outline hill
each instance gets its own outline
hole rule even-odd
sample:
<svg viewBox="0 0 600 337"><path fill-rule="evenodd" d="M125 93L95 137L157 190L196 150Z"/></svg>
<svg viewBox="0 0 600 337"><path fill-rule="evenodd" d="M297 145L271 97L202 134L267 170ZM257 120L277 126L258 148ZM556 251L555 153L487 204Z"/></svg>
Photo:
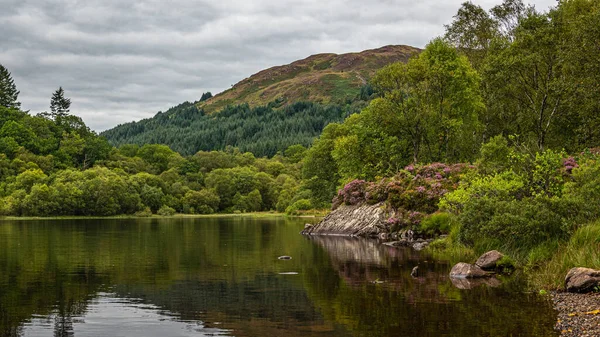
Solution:
<svg viewBox="0 0 600 337"><path fill-rule="evenodd" d="M342 102L349 98L355 98L359 93L361 88L376 71L386 65L399 61L406 62L410 56L418 53L419 49L409 46L397 45L378 48L357 53L337 54L330 53L314 55L287 65L273 67L259 72L239 82L229 89L197 105L207 113L218 111L225 106L234 104L247 103L252 107L264 105L274 101L280 101L290 103L298 101L307 101L325 104L335 102Z"/></svg>
<svg viewBox="0 0 600 337"><path fill-rule="evenodd" d="M165 144L186 156L201 150L220 150L233 146L260 156L270 156L295 144L309 145L328 123L342 121L349 115L359 111L366 105L372 93L367 81L377 70L388 64L400 61L406 62L411 55L418 53L419 49L406 46L387 46L382 48L347 54L318 54L286 65L269 68L242 80L231 88L207 100L195 102L185 102L164 112L157 113L154 117L136 122L123 124L102 133L112 145L135 144L141 145L152 143Z"/></svg>

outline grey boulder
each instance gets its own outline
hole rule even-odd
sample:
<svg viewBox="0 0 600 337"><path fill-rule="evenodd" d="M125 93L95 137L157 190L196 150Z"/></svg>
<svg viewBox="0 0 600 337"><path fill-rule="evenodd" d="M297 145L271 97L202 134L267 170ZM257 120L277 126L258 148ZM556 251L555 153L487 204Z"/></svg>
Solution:
<svg viewBox="0 0 600 337"><path fill-rule="evenodd" d="M480 278L489 277L490 275L479 267L475 265L461 262L455 265L452 269L450 273L450 278Z"/></svg>
<svg viewBox="0 0 600 337"><path fill-rule="evenodd" d="M482 254L474 264L484 270L492 270L496 268L497 267L497 263L504 257L504 255L496 250L493 250Z"/></svg>
<svg viewBox="0 0 600 337"><path fill-rule="evenodd" d="M600 287L600 270L596 270L588 268L575 267L571 269L568 273L565 278L565 287L568 292L572 292L583 293L590 292L595 290L595 288Z"/></svg>

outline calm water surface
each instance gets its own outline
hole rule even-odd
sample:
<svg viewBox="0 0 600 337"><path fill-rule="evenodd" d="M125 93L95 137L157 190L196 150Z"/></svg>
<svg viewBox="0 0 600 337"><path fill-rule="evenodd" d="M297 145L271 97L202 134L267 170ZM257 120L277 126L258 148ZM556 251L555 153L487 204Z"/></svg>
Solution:
<svg viewBox="0 0 600 337"><path fill-rule="evenodd" d="M225 336L554 336L555 315L548 301L535 295L519 292L521 282L515 278L491 285L454 284L448 279L449 265L413 251L382 246L373 241L332 237L307 238L298 234L306 220L233 218L6 221L0 221L0 334L6 336ZM425 276L417 279L410 278L410 271L417 264ZM280 255L291 255L293 260L277 260Z"/></svg>

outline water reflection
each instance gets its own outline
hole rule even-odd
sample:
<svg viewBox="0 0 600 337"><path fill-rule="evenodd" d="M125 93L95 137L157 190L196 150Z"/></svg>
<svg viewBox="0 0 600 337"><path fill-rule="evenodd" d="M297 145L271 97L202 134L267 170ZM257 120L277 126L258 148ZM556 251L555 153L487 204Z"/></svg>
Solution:
<svg viewBox="0 0 600 337"><path fill-rule="evenodd" d="M0 335L5 336L198 336L206 335L269 336L551 336L554 321L551 306L537 297L516 292L520 284L519 280L507 281L497 288L483 286L470 290L458 290L447 277L449 266L409 249L400 249L379 245L375 241L333 237L303 237L297 234L305 221L300 220L237 218L109 220L0 221ZM418 264L423 277L412 279L410 272ZM290 255L292 260L278 260L281 255Z"/></svg>
<svg viewBox="0 0 600 337"><path fill-rule="evenodd" d="M158 337L169 336L176 337L199 336L230 336L230 331L217 328L206 327L201 321L180 321L171 312L166 312L157 306L145 304L138 299L128 299L118 298L115 294L105 293L99 293L97 298L90 302L85 311L76 316L65 315L58 312L45 316L35 316L25 324L21 332L23 336L99 336L134 336L141 335L151 337Z"/></svg>

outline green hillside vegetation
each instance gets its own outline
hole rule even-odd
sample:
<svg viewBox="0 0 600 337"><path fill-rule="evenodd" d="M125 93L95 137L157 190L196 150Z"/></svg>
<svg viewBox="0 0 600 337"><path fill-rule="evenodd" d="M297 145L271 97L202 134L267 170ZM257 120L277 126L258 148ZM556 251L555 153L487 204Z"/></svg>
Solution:
<svg viewBox="0 0 600 337"><path fill-rule="evenodd" d="M410 56L419 53L418 49L406 46L387 46L377 49L348 54L319 54L287 65L270 68L241 81L230 89L215 96L206 92L197 103L185 102L151 118L118 126L102 133L112 145L135 144L140 145L158 143L167 145L184 155L191 155L198 151L223 150L228 146L236 147L245 152L251 152L257 156L272 156L294 144L309 146L328 123L341 122L349 115L360 111L372 97L373 91L367 80L371 78L378 69L397 61L406 62Z"/></svg>

